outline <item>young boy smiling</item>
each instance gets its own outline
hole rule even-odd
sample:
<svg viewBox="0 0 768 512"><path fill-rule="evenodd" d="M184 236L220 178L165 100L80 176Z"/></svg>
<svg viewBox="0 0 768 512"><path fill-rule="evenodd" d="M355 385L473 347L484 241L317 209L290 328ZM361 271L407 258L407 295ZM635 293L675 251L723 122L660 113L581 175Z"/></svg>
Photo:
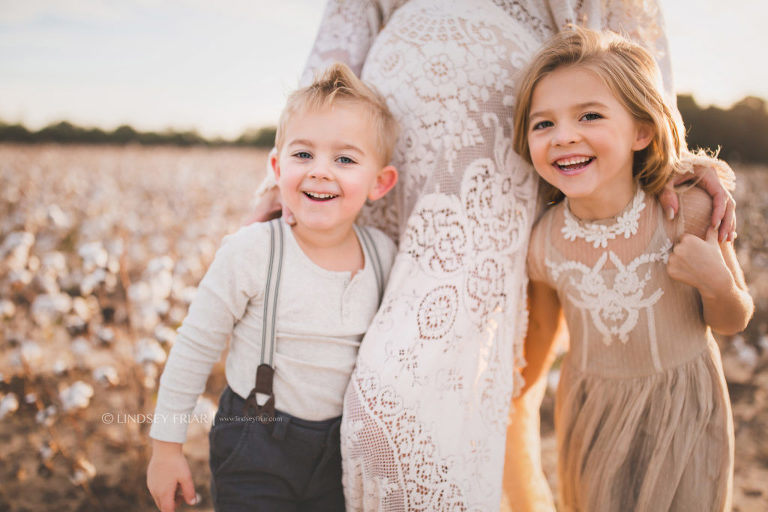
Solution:
<svg viewBox="0 0 768 512"><path fill-rule="evenodd" d="M156 418L188 418L213 366L230 339L226 365L227 382L210 435L211 490L216 510L343 510L339 429L343 397L361 340L379 305L381 294L396 251L394 244L380 231L355 226L354 221L366 200L377 200L386 194L397 182L397 170L388 164L397 135L397 126L382 99L342 64L335 65L308 87L292 93L281 116L276 137L277 152L270 160L285 206L292 211L296 224L290 227L284 222L253 224L226 238L199 287L164 370L158 394ZM148 487L162 512L174 510L177 488L189 504L196 500L189 467L182 453L187 425L169 420L152 424L153 452L148 469ZM284 257L272 261L270 253L279 234L284 238ZM268 334L272 312L276 313L274 343L270 345ZM279 294L269 288L277 275Z"/></svg>

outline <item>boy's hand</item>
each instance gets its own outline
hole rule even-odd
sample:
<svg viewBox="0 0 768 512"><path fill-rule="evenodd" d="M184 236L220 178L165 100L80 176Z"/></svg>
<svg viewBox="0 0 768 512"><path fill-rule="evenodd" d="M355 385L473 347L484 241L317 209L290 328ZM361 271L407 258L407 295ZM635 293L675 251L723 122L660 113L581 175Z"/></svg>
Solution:
<svg viewBox="0 0 768 512"><path fill-rule="evenodd" d="M187 461L181 451L181 444L153 440L153 452L147 471L147 486L160 512L174 512L176 507L182 499L189 505L197 504L197 499L191 474ZM177 490L180 486L181 495L177 498Z"/></svg>
<svg viewBox="0 0 768 512"><path fill-rule="evenodd" d="M732 276L724 259L718 240L718 232L714 227L710 227L705 235L707 239L703 240L692 234L684 234L674 248L669 257L667 269L671 278L697 288L703 297L713 298L717 297L719 291L726 289L732 285Z"/></svg>

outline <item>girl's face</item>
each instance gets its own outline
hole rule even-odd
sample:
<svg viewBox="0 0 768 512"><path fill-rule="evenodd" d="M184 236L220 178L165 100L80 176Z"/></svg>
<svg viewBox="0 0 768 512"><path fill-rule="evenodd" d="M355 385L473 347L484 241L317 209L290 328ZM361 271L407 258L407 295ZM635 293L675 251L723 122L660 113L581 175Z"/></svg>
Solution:
<svg viewBox="0 0 768 512"><path fill-rule="evenodd" d="M528 140L532 162L539 175L567 195L573 213L584 218L609 217L618 213L630 200L634 192L632 169L634 152L645 148L653 137L650 126L637 122L594 72L584 66L568 66L557 69L544 77L536 86L533 92L529 119Z"/></svg>

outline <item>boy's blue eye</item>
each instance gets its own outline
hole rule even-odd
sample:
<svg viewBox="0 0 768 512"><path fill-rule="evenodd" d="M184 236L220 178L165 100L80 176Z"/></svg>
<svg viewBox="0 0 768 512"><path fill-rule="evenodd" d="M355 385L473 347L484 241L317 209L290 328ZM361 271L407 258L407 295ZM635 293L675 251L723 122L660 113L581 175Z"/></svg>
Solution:
<svg viewBox="0 0 768 512"><path fill-rule="evenodd" d="M294 153L294 155L292 155L301 159L308 159L312 157L312 155L308 152L304 151L301 151Z"/></svg>
<svg viewBox="0 0 768 512"><path fill-rule="evenodd" d="M583 120L587 121L591 121L603 118L603 116L597 113L593 112L588 112L590 113L585 113L582 117Z"/></svg>
<svg viewBox="0 0 768 512"><path fill-rule="evenodd" d="M348 157L344 156L339 156L341 157L338 157L337 161L342 164L350 164L355 163L355 161Z"/></svg>
<svg viewBox="0 0 768 512"><path fill-rule="evenodd" d="M550 121L541 121L539 122L534 124L531 129L533 130L537 130L553 126L555 125Z"/></svg>

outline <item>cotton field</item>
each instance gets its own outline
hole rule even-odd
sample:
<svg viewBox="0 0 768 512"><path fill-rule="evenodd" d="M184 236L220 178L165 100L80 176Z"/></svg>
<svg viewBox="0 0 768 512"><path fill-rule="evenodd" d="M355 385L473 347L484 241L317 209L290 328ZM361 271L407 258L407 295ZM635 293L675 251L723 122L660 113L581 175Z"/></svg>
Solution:
<svg viewBox="0 0 768 512"><path fill-rule="evenodd" d="M155 510L144 481L149 452L148 434L158 377L196 287L223 236L239 228L250 212L252 196L264 171L266 152L257 150L0 145L0 446L0 511ZM768 168L736 168L739 233L736 248L758 307L757 316L744 334L721 340L736 424L735 511L768 510L768 350ZM224 380L222 365L217 367L195 412L186 449L202 504L195 509L208 510L207 433ZM545 466L550 474L554 467L550 392L543 411Z"/></svg>

